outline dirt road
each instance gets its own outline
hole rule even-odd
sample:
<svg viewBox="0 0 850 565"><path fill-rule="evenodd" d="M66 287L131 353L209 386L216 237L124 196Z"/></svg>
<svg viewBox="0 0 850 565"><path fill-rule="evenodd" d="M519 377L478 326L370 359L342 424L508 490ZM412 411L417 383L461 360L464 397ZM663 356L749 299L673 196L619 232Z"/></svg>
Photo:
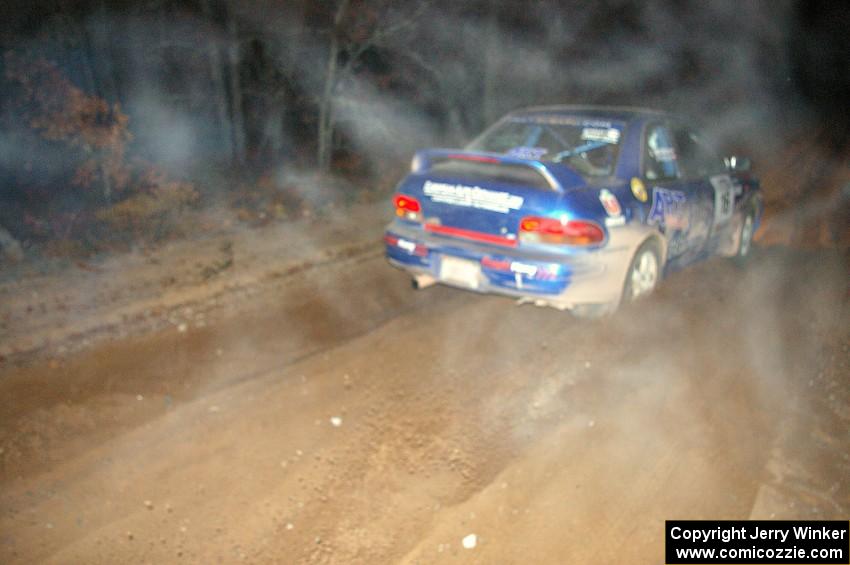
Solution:
<svg viewBox="0 0 850 565"><path fill-rule="evenodd" d="M3 407L0 417L0 561L7 563L166 563L661 563L664 519L847 518L850 511L850 327L846 297L847 269L836 254L763 250L745 273L718 259L670 277L652 299L599 322L578 321L567 314L440 287L414 293L403 275L386 266L377 247L359 256L296 273L245 297L237 309L209 314L202 327L177 328L106 344L71 356L4 370L0 376Z"/></svg>

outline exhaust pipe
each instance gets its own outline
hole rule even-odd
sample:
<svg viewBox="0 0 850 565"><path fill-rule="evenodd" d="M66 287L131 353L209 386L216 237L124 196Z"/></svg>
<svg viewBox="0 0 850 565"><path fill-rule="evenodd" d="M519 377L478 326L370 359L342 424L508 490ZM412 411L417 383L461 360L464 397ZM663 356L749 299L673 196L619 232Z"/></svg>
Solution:
<svg viewBox="0 0 850 565"><path fill-rule="evenodd" d="M433 285L438 281L433 277L429 275L425 274L420 274L414 276L411 281L413 289L417 290L421 290Z"/></svg>

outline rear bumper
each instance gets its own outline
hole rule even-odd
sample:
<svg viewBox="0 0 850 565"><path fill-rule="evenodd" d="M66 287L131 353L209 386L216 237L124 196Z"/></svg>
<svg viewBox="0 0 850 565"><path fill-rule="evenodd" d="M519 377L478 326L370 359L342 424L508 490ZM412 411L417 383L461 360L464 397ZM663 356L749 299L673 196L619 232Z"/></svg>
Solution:
<svg viewBox="0 0 850 565"><path fill-rule="evenodd" d="M416 276L424 275L444 284L483 293L495 293L521 298L561 308L570 308L582 304L619 304L626 272L636 245L636 236L626 226L611 230L607 244L602 248L591 250L580 249L574 250L564 249L549 253L474 242L428 233L418 227L394 222L387 228L385 239L387 259L391 264ZM457 275L459 265L462 276Z"/></svg>

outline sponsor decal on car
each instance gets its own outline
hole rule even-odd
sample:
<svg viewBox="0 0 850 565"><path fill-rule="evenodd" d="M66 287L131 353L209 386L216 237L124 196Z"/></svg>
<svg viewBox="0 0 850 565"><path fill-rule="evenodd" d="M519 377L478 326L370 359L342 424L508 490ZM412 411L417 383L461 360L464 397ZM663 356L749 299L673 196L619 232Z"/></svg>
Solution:
<svg viewBox="0 0 850 565"><path fill-rule="evenodd" d="M665 162L672 162L677 160L676 151L671 147L658 147L653 149L650 154L658 161Z"/></svg>
<svg viewBox="0 0 850 565"><path fill-rule="evenodd" d="M459 206L469 207L503 213L507 213L511 210L517 210L521 208L524 201L523 197L506 192L488 190L477 186L444 183L427 180L424 184L423 191L426 196L430 197L432 201L442 203Z"/></svg>
<svg viewBox="0 0 850 565"><path fill-rule="evenodd" d="M582 140L593 141L601 141L606 143L615 144L619 141L620 136L620 132L618 129L611 127L607 128L589 127L582 128L581 137Z"/></svg>
<svg viewBox="0 0 850 565"><path fill-rule="evenodd" d="M630 185L632 193L635 197L635 198L641 202L646 202L648 199L648 194L645 186L641 179L634 177L631 180Z"/></svg>
<svg viewBox="0 0 850 565"><path fill-rule="evenodd" d="M606 227L615 227L622 226L626 224L626 220L625 216L621 216L611 217L607 217L604 222Z"/></svg>
<svg viewBox="0 0 850 565"><path fill-rule="evenodd" d="M599 195L600 201L608 216L613 217L622 216L622 210L619 202L615 195L609 189L601 189Z"/></svg>
<svg viewBox="0 0 850 565"><path fill-rule="evenodd" d="M515 261L510 264L510 269L512 272L525 275L529 277L534 277L538 270L538 266Z"/></svg>
<svg viewBox="0 0 850 565"><path fill-rule="evenodd" d="M516 147L509 150L506 154L509 156L516 157L521 159L538 160L545 155L549 151L545 148L533 147Z"/></svg>
<svg viewBox="0 0 850 565"><path fill-rule="evenodd" d="M653 190L652 205L647 220L650 225L662 225L667 228L674 229L686 229L689 223L688 214L688 210L686 204L687 200L686 196L683 192L655 187Z"/></svg>

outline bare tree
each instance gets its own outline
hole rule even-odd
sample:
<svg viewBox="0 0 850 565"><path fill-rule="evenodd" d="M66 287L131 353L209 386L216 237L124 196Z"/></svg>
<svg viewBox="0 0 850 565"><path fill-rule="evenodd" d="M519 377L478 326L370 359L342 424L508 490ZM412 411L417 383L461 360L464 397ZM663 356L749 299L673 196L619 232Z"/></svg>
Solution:
<svg viewBox="0 0 850 565"><path fill-rule="evenodd" d="M483 74L482 116L485 123L491 123L496 117L496 100L498 93L498 64L500 55L498 19L497 7L494 1L489 0L486 5L486 21L484 29Z"/></svg>
<svg viewBox="0 0 850 565"><path fill-rule="evenodd" d="M227 88L224 76L221 54L217 36L211 33L207 35L208 39L207 47L211 79L213 88L213 97L222 138L228 153L233 159L237 158L235 151L233 134L231 128L231 123L229 118ZM202 0L201 5L203 14L209 25L214 21L214 14L210 0Z"/></svg>
<svg viewBox="0 0 850 565"><path fill-rule="evenodd" d="M391 10L392 2L388 0L371 3L365 2L353 10L350 0L339 0L334 11L332 27L330 31L329 46L322 91L319 103L319 115L317 137L317 164L320 171L325 172L330 168L337 102L339 98L338 88L344 78L351 74L355 65L367 50L375 48L384 48L388 46L388 42L413 26L430 4L425 1L419 1L414 8L404 14Z"/></svg>
<svg viewBox="0 0 850 565"><path fill-rule="evenodd" d="M246 149L243 106L240 72L240 64L241 44L238 29L235 19L228 14L226 24L228 39L228 45L227 52L229 68L229 79L231 99L231 113L233 140L233 144L235 159L238 163L244 163L246 155Z"/></svg>
<svg viewBox="0 0 850 565"><path fill-rule="evenodd" d="M317 162L319 170L323 172L327 171L330 165L332 137L333 135L333 97L338 79L338 63L343 32L342 23L350 4L350 0L340 0L334 15L333 26L331 30L329 50L324 82L324 86L319 106Z"/></svg>

